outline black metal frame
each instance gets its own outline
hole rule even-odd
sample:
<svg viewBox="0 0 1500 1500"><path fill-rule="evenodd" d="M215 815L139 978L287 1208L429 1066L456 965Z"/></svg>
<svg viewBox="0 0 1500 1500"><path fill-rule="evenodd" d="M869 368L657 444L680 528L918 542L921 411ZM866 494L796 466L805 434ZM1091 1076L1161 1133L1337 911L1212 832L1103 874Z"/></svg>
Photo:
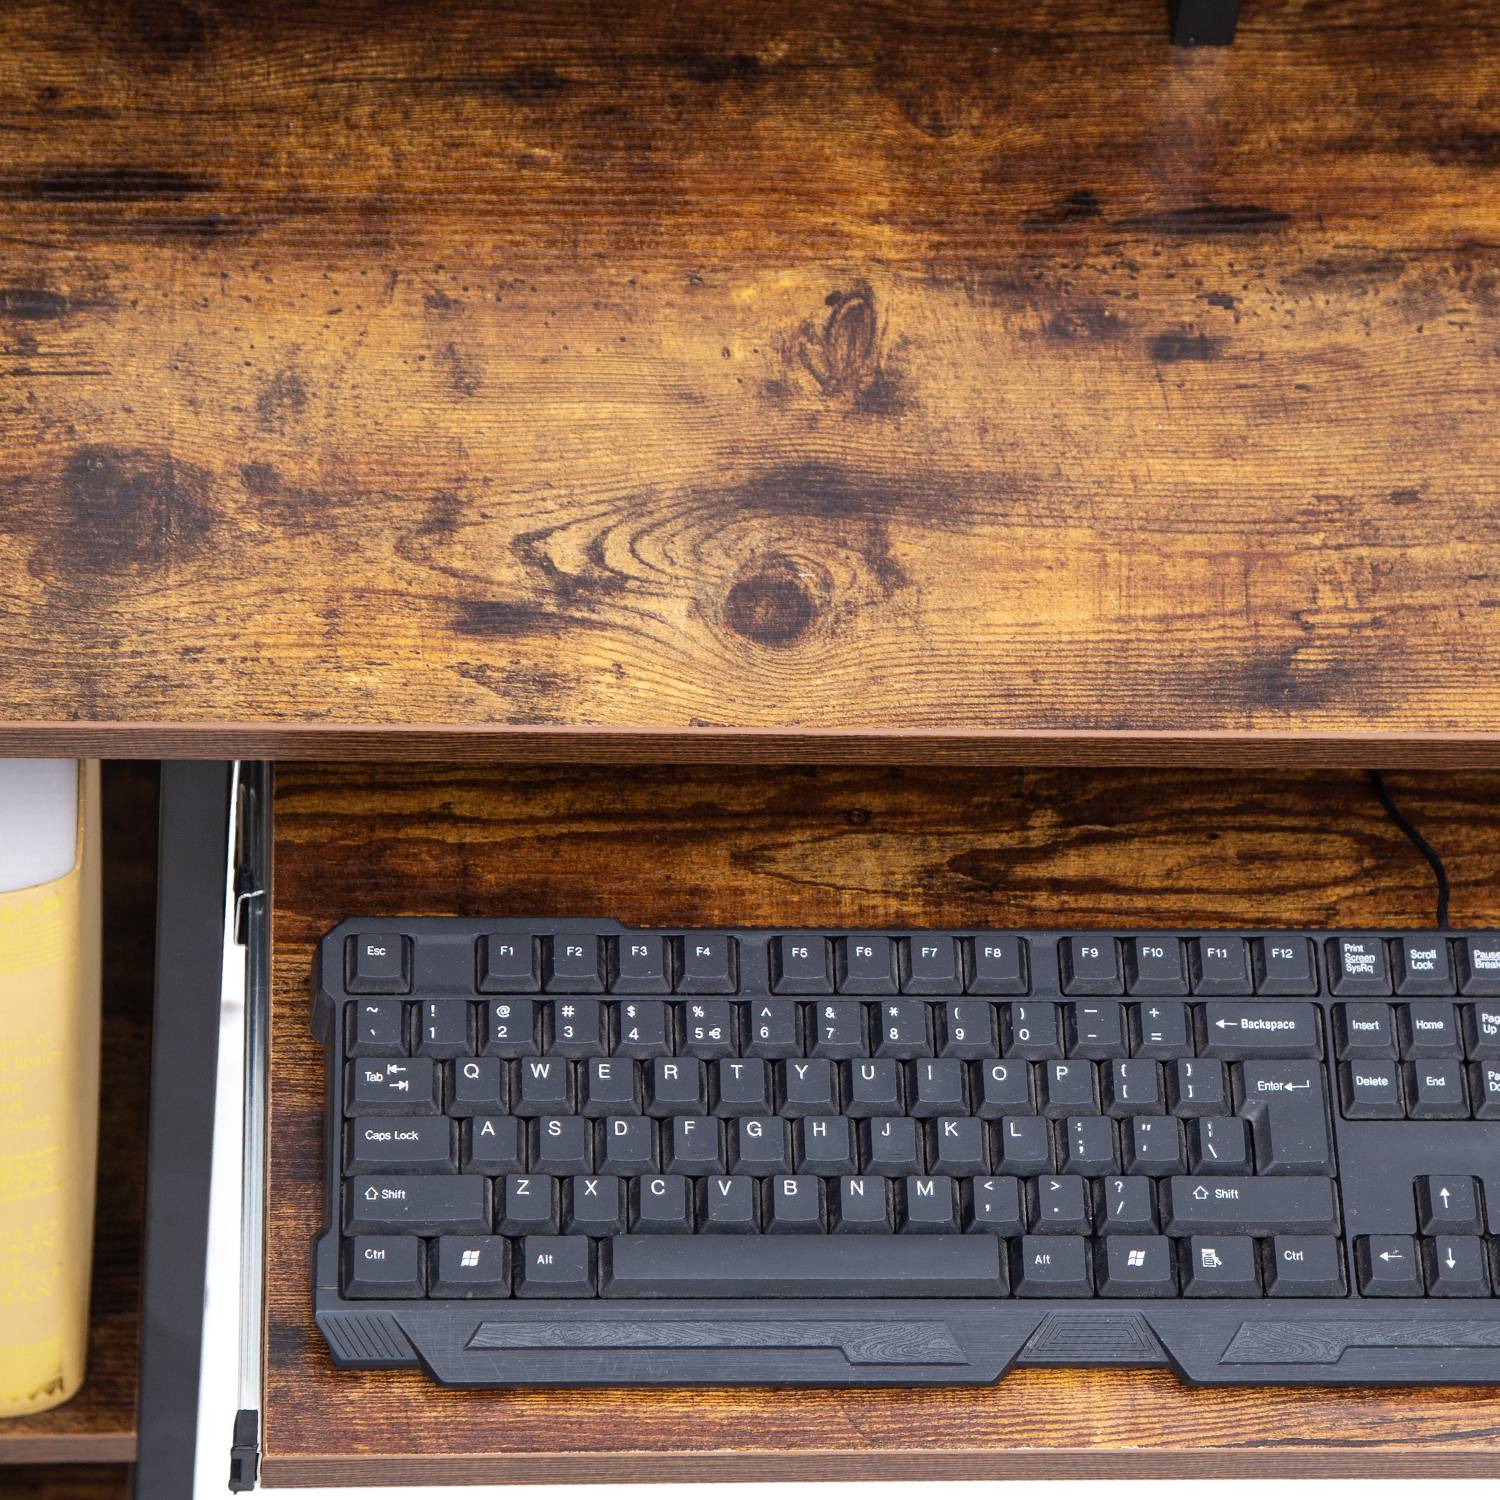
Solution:
<svg viewBox="0 0 1500 1500"><path fill-rule="evenodd" d="M192 1495L196 1447L226 898L232 762L163 762L161 774L155 1007L152 1052L138 1413L138 1443L133 1492L137 1500L184 1500Z"/></svg>
<svg viewBox="0 0 1500 1500"><path fill-rule="evenodd" d="M1178 46L1229 45L1234 41L1241 0L1169 0L1172 40Z"/></svg>

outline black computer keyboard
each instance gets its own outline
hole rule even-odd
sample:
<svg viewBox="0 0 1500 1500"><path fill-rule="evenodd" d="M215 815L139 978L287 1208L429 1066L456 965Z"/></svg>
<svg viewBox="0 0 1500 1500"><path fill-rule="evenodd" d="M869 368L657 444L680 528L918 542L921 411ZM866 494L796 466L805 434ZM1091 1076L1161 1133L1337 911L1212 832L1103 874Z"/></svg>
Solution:
<svg viewBox="0 0 1500 1500"><path fill-rule="evenodd" d="M1014 1365L1165 1364L1193 1382L1500 1382L1500 935L1463 932L645 931L602 920L356 919L334 928L319 948L314 1019L328 1057L327 1226L315 1245L315 1313L336 1361L349 1366L417 1365L453 1384L987 1383Z"/></svg>

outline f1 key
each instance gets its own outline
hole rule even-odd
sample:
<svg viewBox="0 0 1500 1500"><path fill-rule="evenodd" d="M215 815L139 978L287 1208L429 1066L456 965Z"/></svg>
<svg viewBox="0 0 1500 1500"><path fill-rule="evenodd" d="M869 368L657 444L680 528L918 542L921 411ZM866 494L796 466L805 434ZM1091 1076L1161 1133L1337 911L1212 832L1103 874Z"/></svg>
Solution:
<svg viewBox="0 0 1500 1500"><path fill-rule="evenodd" d="M1281 1058L1319 1058L1321 1054L1318 1008L1308 1003L1264 1003L1212 1002L1202 1005L1198 1017L1200 1056L1236 1060L1258 1057Z"/></svg>

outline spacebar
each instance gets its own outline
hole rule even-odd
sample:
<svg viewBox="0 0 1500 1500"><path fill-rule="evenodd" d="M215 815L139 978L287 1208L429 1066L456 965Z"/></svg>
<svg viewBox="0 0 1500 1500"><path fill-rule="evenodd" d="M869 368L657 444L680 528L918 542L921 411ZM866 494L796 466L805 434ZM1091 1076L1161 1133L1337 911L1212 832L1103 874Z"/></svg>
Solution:
<svg viewBox="0 0 1500 1500"><path fill-rule="evenodd" d="M988 1234L937 1236L923 1234L872 1236L686 1236L644 1235L619 1237L602 1245L601 1295L605 1297L682 1298L800 1297L993 1297L1007 1294L1007 1281L998 1239Z"/></svg>

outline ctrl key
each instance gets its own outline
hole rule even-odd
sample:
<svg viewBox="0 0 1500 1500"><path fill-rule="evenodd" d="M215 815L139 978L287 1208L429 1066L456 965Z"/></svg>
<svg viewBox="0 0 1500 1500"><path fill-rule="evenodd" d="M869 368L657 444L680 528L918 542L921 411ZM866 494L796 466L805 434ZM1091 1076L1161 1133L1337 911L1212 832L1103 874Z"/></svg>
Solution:
<svg viewBox="0 0 1500 1500"><path fill-rule="evenodd" d="M536 1298L593 1297L595 1293L593 1254L590 1241L584 1236L533 1236L521 1239L516 1260L515 1296Z"/></svg>
<svg viewBox="0 0 1500 1500"><path fill-rule="evenodd" d="M344 1241L344 1296L348 1298L420 1298L424 1296L424 1285L421 1241L414 1237L382 1236L354 1236Z"/></svg>

